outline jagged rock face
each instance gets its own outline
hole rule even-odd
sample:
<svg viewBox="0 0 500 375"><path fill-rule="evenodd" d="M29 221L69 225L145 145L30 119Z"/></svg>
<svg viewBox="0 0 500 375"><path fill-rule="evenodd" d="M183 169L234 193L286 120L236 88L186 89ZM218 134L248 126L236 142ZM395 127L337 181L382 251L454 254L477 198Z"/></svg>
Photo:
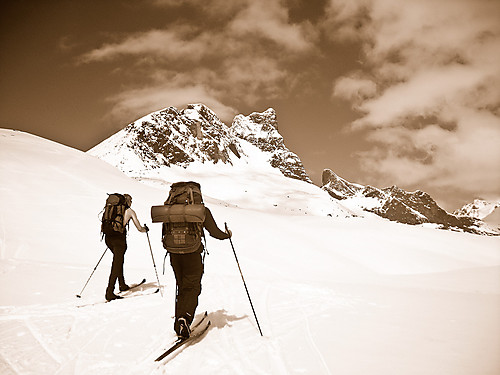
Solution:
<svg viewBox="0 0 500 375"><path fill-rule="evenodd" d="M272 167L279 169L286 177L294 178L312 183L306 172L304 167L299 157L285 146L283 138L278 131L278 125L274 109L270 108L262 113L253 113L248 116L238 115L235 117L231 126L231 133L235 136L245 140L257 147L262 151L270 154L269 161Z"/></svg>
<svg viewBox="0 0 500 375"><path fill-rule="evenodd" d="M460 228L469 231L470 227L474 225L475 221L470 218L460 218L447 212L439 206L429 194L421 191L411 192L407 192L395 186L382 190L392 198L380 209L381 213L392 215L393 220L409 224L434 223L440 224L445 228ZM390 207L389 201L396 201L404 206L398 208L397 204Z"/></svg>
<svg viewBox="0 0 500 375"><path fill-rule="evenodd" d="M190 105L184 110L180 111L172 107L153 113L127 126L123 131L127 134L128 144L146 165L153 168L163 165L169 166L174 164L184 166L194 161L230 163L232 153L240 158L241 149L237 141L229 134L229 130L217 117L212 111L203 105Z"/></svg>
<svg viewBox="0 0 500 375"><path fill-rule="evenodd" d="M449 215L446 211L439 207L435 201L426 193L421 191L411 192L407 192L395 186L389 187L391 188L382 189L387 195L401 202L404 202L405 206L419 213L424 218L428 219L422 222L430 222L429 218L433 218L433 222L444 222Z"/></svg>
<svg viewBox="0 0 500 375"><path fill-rule="evenodd" d="M362 191L362 195L368 198L375 198L381 200L385 198L386 196L384 192L379 189L376 188L369 185L366 185Z"/></svg>
<svg viewBox="0 0 500 375"><path fill-rule="evenodd" d="M323 173L323 189L327 191L333 198L341 199L372 198L378 202L372 207L364 209L387 219L401 223L414 225L426 223L433 223L438 224L445 229L458 229L474 233L483 233L478 228L478 221L470 217L458 217L447 212L438 205L430 195L422 191L408 192L395 186L389 188L381 189L369 186L363 186L349 182L343 179L327 168Z"/></svg>
<svg viewBox="0 0 500 375"><path fill-rule="evenodd" d="M337 199L345 199L354 195L359 192L363 188L359 185L353 184L338 176L334 172L329 169L325 169L322 175L322 179L323 189L327 191L333 197Z"/></svg>
<svg viewBox="0 0 500 375"><path fill-rule="evenodd" d="M396 221L402 223L414 225L421 224L429 221L425 216L420 214L398 199L392 197L387 199L386 200L382 207L371 210L380 216L388 219L392 221Z"/></svg>

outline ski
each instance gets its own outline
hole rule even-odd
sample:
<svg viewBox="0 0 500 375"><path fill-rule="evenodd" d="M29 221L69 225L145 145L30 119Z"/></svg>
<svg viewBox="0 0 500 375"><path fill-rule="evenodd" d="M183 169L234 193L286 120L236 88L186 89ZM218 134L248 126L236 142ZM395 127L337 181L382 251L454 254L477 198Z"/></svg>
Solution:
<svg viewBox="0 0 500 375"><path fill-rule="evenodd" d="M116 299L111 301L107 301L105 300L87 304L79 305L75 306L78 308L93 306L110 302L128 299L131 298L145 296L155 294L159 292L159 289L155 289L157 290L151 291L139 292L127 294L128 295L122 295L120 299Z"/></svg>
<svg viewBox="0 0 500 375"><path fill-rule="evenodd" d="M200 337L210 328L211 322L208 320L206 324L202 324L205 322L208 315L206 311L201 319L201 320L191 327L191 335L187 338L181 338L176 341L173 345L157 358L156 357L155 361L160 361L181 347L188 344L194 340Z"/></svg>
<svg viewBox="0 0 500 375"><path fill-rule="evenodd" d="M124 296L128 294L130 293L128 292L133 292L135 288L136 288L146 283L146 279L144 278L141 282L136 284L132 284L132 286L130 286L128 290L122 292L121 290L119 293L119 294L123 293L122 295Z"/></svg>
<svg viewBox="0 0 500 375"><path fill-rule="evenodd" d="M208 315L207 311L205 311L201 319L195 324L191 327L191 331L196 330L198 326L200 326L208 316Z"/></svg>
<svg viewBox="0 0 500 375"><path fill-rule="evenodd" d="M211 324L209 320L205 326L194 333L192 333L190 337L185 339L180 339L175 342L173 346L172 346L155 360L156 361L160 361L184 345L188 344L199 337L200 337L207 331Z"/></svg>

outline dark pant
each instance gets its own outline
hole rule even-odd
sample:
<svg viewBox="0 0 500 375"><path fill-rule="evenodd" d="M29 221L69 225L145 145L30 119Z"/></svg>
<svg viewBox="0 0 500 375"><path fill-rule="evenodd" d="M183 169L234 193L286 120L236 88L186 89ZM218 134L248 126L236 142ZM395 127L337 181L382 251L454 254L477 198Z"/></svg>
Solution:
<svg viewBox="0 0 500 375"><path fill-rule="evenodd" d="M107 288L107 293L113 293L115 288L116 280L118 280L120 286L125 286L126 284L124 278L123 272L124 256L127 248L126 237L124 236L106 236L105 241L106 244L113 254L113 258L112 265Z"/></svg>
<svg viewBox="0 0 500 375"><path fill-rule="evenodd" d="M184 254L170 254L170 262L174 272L177 286L176 305L175 310L176 322L181 317L187 318L189 325L192 321L198 304L198 297L201 292L201 281L204 271L204 267L201 253L195 252L196 253Z"/></svg>

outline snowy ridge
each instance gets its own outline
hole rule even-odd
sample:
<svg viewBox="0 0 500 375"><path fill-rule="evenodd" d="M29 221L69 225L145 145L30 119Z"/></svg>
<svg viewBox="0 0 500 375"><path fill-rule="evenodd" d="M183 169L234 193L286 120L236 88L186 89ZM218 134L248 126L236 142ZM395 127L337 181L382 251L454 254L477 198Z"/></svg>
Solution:
<svg viewBox="0 0 500 375"><path fill-rule="evenodd" d="M280 171L267 164L267 170L248 168L245 162L220 165L193 162L186 168L179 166L155 168L142 184L99 159L82 152L24 133L0 129L0 373L5 374L195 375L202 374L374 374L498 374L500 295L500 237L480 236L393 223L368 212L366 217L328 216L323 206L332 199L327 192L306 182L284 177ZM134 198L133 206L141 223L148 223L153 254L159 268L163 258L160 226L149 222L150 206L163 203L171 181L200 179L205 200L220 227L226 221L233 232L233 241L264 336L259 335L229 243L207 237L208 249L197 316L207 309L212 324L203 339L167 360L155 364L154 359L176 339L173 329L175 278L167 262L166 273L159 275L165 298L158 293L79 309L77 305L103 300L111 263L109 250L95 267L106 246L100 241L98 216L108 192L129 192ZM144 292L158 288L147 238L132 227L129 232L125 266L125 281L132 283L146 278ZM249 142L241 140L242 150L264 166L267 157ZM75 298L96 267L81 299ZM329 212L334 213L342 206L331 206Z"/></svg>
<svg viewBox="0 0 500 375"><path fill-rule="evenodd" d="M482 222L478 216L450 214L440 207L429 194L418 190L414 192L408 192L395 186L388 188L380 189L370 186L364 186L350 182L338 176L331 170L325 168L322 178L322 189L326 191L333 197L341 201L343 205L354 211L360 210L374 213L379 216L396 222L413 225L428 224L436 224L439 228L462 231L478 234L495 235L500 234L499 230Z"/></svg>

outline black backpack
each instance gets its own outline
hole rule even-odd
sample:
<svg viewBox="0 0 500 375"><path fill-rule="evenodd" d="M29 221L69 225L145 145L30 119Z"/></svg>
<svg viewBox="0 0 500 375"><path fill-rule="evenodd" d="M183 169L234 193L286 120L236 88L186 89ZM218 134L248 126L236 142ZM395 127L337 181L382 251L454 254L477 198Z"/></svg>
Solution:
<svg viewBox="0 0 500 375"><path fill-rule="evenodd" d="M153 206L151 210L152 222L163 222L162 235L162 240L164 248L170 253L181 254L186 254L196 252L200 247L204 236L203 229L203 223L205 219L205 208L202 197L200 185L192 181L187 182L180 182L172 184L169 195L163 206Z"/></svg>
<svg viewBox="0 0 500 375"><path fill-rule="evenodd" d="M121 194L117 193L108 194L101 221L101 230L102 236L107 235L118 233L126 233L126 229L124 225L124 216L125 212L128 207L126 201L125 196Z"/></svg>

